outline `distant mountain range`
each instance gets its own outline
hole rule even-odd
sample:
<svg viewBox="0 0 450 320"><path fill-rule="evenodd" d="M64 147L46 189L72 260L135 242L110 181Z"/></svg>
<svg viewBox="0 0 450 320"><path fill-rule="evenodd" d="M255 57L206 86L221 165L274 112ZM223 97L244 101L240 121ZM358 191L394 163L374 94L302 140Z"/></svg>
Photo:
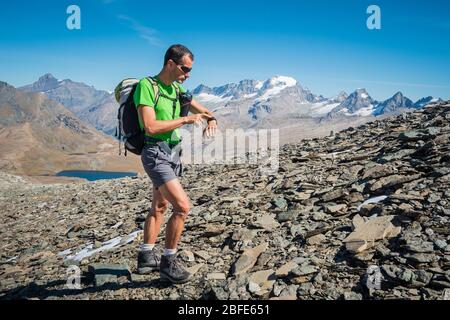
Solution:
<svg viewBox="0 0 450 320"><path fill-rule="evenodd" d="M0 170L12 173L31 175L53 174L63 170L98 170L137 171L141 166L138 157L118 157L118 142L111 137L100 132L80 120L75 114L60 103L39 92L26 92L19 90L4 82L0 82ZM31 90L45 89L47 92L55 89L55 82L42 81ZM61 83L58 81L57 88L61 89Z"/></svg>
<svg viewBox="0 0 450 320"><path fill-rule="evenodd" d="M56 79L52 74L45 74L32 84L21 87L19 89L26 92L39 92L43 93L51 99L57 101L62 104L74 113L81 120L106 133L112 135L115 131L117 119L117 113L118 107L113 94L103 90L98 90L93 87L80 82L75 82L69 79L61 80Z"/></svg>
<svg viewBox="0 0 450 320"><path fill-rule="evenodd" d="M377 101L371 98L366 89L358 89L349 95L345 92L340 92L337 96L328 98L312 93L309 89L305 88L293 78L285 76L275 76L265 81L255 80L243 80L238 83L231 83L221 86L211 88L205 85L200 85L192 91L196 99L215 112L225 127L239 127L243 128L262 127L274 127L287 123L293 124L298 123L299 119L321 119L320 122L338 118L344 121L353 121L355 117L369 117L401 112L410 109L420 108L431 103L436 103L443 100L432 97L426 97L413 102L400 92L385 101ZM50 74L45 74L34 83L18 89L28 92L40 92L52 99L61 103L74 113L79 119L108 134L113 135L116 128L118 107L113 94L103 90L98 90L91 86L70 80L59 80Z"/></svg>
<svg viewBox="0 0 450 320"><path fill-rule="evenodd" d="M248 114L254 121L269 116L284 114L318 117L330 117L377 116L407 109L420 108L428 104L442 102L440 98L426 97L421 99L414 103L400 92L385 101L376 101L372 99L365 89L358 89L349 95L343 91L334 97L328 98L314 94L310 90L303 88L294 78L283 76L276 76L265 81L243 80L236 84L234 83L212 88L202 85L194 89L193 93L200 102L215 106L217 112L230 113L230 109L234 105L244 104L248 106Z"/></svg>

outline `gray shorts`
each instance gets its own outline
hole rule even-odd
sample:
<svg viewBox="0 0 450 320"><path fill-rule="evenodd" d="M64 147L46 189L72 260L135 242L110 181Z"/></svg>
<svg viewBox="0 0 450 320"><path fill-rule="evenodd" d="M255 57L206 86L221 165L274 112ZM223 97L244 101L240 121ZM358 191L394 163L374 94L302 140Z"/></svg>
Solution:
<svg viewBox="0 0 450 320"><path fill-rule="evenodd" d="M169 181L182 176L182 165L180 160L181 152L181 144L171 149L169 147L167 143L160 143L156 144L146 144L143 149L141 155L141 160L144 168L151 180L155 188L157 188Z"/></svg>

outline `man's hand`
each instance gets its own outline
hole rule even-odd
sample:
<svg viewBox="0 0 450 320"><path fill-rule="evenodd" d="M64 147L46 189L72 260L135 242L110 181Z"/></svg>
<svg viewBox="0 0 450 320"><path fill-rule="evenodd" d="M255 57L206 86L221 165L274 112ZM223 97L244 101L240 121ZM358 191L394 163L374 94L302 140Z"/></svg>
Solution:
<svg viewBox="0 0 450 320"><path fill-rule="evenodd" d="M196 114L189 116L185 117L186 119L186 124L191 124L200 125L205 118L206 120L211 118L212 117L208 115L203 113L198 113L200 114Z"/></svg>
<svg viewBox="0 0 450 320"><path fill-rule="evenodd" d="M216 134L217 126L217 121L215 120L210 120L212 121L208 121L208 125L207 126L204 130L203 132L203 136L206 136L207 138L212 137Z"/></svg>

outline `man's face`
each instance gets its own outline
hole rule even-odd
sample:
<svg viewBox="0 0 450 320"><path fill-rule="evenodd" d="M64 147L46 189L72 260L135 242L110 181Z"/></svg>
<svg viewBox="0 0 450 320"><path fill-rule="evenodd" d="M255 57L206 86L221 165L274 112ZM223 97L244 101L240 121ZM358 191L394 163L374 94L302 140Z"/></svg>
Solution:
<svg viewBox="0 0 450 320"><path fill-rule="evenodd" d="M185 55L182 59L182 63L180 64L176 64L176 62L172 61L171 62L172 67L171 67L174 80L180 83L183 83L190 75L190 69L192 69L193 63L192 59L188 56L190 55Z"/></svg>

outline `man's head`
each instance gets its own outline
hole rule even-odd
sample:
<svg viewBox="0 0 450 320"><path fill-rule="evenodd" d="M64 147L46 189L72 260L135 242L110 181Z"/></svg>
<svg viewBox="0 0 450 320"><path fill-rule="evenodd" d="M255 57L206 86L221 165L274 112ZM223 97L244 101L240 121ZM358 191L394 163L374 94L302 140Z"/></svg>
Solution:
<svg viewBox="0 0 450 320"><path fill-rule="evenodd" d="M167 71L172 81L176 81L181 83L185 81L190 75L194 59L194 56L190 50L182 45L178 44L176 45L172 45L166 52L164 60L164 67Z"/></svg>

